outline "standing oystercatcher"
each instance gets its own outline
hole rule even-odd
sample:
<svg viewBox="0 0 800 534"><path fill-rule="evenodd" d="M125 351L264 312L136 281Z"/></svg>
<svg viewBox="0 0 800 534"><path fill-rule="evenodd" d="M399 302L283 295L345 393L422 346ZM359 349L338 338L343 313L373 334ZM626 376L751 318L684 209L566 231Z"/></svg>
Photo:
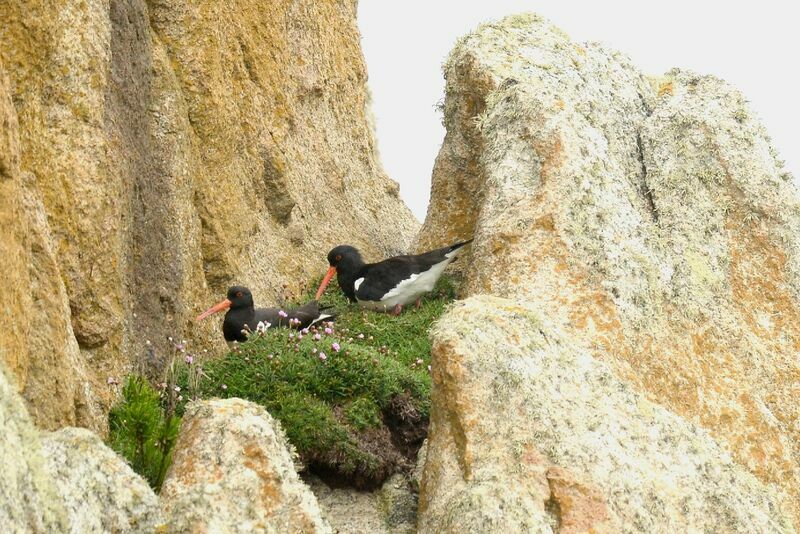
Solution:
<svg viewBox="0 0 800 534"><path fill-rule="evenodd" d="M365 264L358 250L350 245L340 245L331 250L327 257L330 267L319 287L316 298L320 298L332 278L336 274L341 289L351 302L357 302L364 308L399 315L404 305L416 301L418 307L422 295L432 290L448 264L455 260L464 245L473 241L469 240L418 255L405 255L393 257L374 264Z"/></svg>
<svg viewBox="0 0 800 534"><path fill-rule="evenodd" d="M274 326L282 326L301 329L323 320L333 318L336 314L326 314L321 312L329 307L320 307L318 300L311 301L303 306L285 311L277 307L255 309L251 292L248 288L241 286L233 286L228 289L227 298L206 310L195 319L199 321L213 314L228 309L223 322L223 332L226 342L244 342L247 338L246 332L257 331L260 323L264 329Z"/></svg>

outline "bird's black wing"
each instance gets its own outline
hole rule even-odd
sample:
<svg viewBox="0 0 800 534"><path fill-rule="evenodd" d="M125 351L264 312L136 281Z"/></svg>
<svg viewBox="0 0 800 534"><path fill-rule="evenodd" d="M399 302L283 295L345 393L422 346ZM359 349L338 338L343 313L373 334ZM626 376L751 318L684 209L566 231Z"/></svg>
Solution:
<svg viewBox="0 0 800 534"><path fill-rule="evenodd" d="M321 306L319 302L315 300L313 300L302 306L288 311L288 318L298 319L301 322L296 326L299 328L305 328L309 326L319 319L324 315L326 319L332 319L336 316L335 312L329 311L322 313L326 310L330 310L331 306Z"/></svg>
<svg viewBox="0 0 800 534"><path fill-rule="evenodd" d="M380 262L364 266L355 277L356 282L359 278L365 278L356 291L356 297L360 300L379 301L390 291L403 281L409 279L413 275L425 272L435 265L448 260L448 254L462 247L473 240L469 240L421 254L396 256Z"/></svg>

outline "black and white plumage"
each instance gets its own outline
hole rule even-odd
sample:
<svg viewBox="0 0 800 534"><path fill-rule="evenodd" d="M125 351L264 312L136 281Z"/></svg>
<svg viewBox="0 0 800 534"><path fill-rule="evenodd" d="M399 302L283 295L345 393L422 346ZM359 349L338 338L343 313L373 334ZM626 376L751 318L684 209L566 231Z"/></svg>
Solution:
<svg viewBox="0 0 800 534"><path fill-rule="evenodd" d="M320 298L333 276L337 275L339 286L350 301L359 303L361 307L377 311L383 311L399 314L403 306L418 300L426 293L431 291L447 266L457 258L463 246L471 242L470 240L417 255L405 255L392 257L377 263L368 264L364 262L358 250L350 245L340 245L331 250L327 256L330 267L319 288L316 298Z"/></svg>
<svg viewBox="0 0 800 534"><path fill-rule="evenodd" d="M209 308L197 317L198 321L220 311L227 309L222 328L224 337L227 342L244 342L247 338L247 332L255 332L258 328L285 327L302 329L318 322L334 318L335 313L323 313L329 306L320 306L318 300L313 300L298 308L284 310L278 307L260 308L255 309L252 294L248 288L241 286L232 286L228 290L226 299Z"/></svg>

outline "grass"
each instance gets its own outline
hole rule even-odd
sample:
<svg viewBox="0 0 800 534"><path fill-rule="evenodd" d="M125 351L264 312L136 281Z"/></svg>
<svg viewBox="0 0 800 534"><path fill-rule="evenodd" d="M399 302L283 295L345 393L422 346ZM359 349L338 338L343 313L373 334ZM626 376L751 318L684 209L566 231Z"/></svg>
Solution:
<svg viewBox="0 0 800 534"><path fill-rule="evenodd" d="M110 447L123 456L135 471L145 478L155 491L159 491L171 461L171 453L178 434L180 420L169 407L162 404L162 396L140 375L127 376L122 392L122 400L109 412L109 425L110 431L108 441Z"/></svg>
<svg viewBox="0 0 800 534"><path fill-rule="evenodd" d="M430 343L427 330L454 297L453 283L444 276L433 292L424 299L419 309L409 308L398 317L364 311L347 301L334 283L322 299L323 303L334 305L339 315L326 333L325 326L319 325L300 338L299 332L276 328L257 334L222 357L204 360L194 382L186 372L179 374L178 382L193 397L239 397L261 404L280 422L303 462L313 471L337 483L366 487L377 485L394 472L408 465L425 436L430 408Z"/></svg>

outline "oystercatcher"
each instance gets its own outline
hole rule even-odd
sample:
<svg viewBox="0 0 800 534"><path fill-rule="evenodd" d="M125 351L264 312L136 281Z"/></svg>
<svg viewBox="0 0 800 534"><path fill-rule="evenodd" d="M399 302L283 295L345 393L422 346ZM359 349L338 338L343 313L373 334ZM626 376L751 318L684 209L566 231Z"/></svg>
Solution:
<svg viewBox="0 0 800 534"><path fill-rule="evenodd" d="M259 328L267 328L279 326L301 329L318 322L333 318L335 314L321 313L331 306L320 306L318 300L313 300L298 308L286 310L276 307L254 309L253 297L249 289L242 286L233 286L228 289L227 298L211 307L198 316L195 320L200 321L213 314L227 309L223 323L223 332L225 340L230 343L234 341L241 342L247 341L247 331L255 331Z"/></svg>
<svg viewBox="0 0 800 534"><path fill-rule="evenodd" d="M330 267L317 291L316 298L320 298L333 276L336 275L341 289L351 302L357 302L364 308L399 315L404 305L414 301L419 305L421 296L432 290L448 264L455 260L464 246L473 240L469 240L418 255L405 255L392 257L377 263L365 264L358 249L348 245L340 245L331 250L327 257Z"/></svg>

